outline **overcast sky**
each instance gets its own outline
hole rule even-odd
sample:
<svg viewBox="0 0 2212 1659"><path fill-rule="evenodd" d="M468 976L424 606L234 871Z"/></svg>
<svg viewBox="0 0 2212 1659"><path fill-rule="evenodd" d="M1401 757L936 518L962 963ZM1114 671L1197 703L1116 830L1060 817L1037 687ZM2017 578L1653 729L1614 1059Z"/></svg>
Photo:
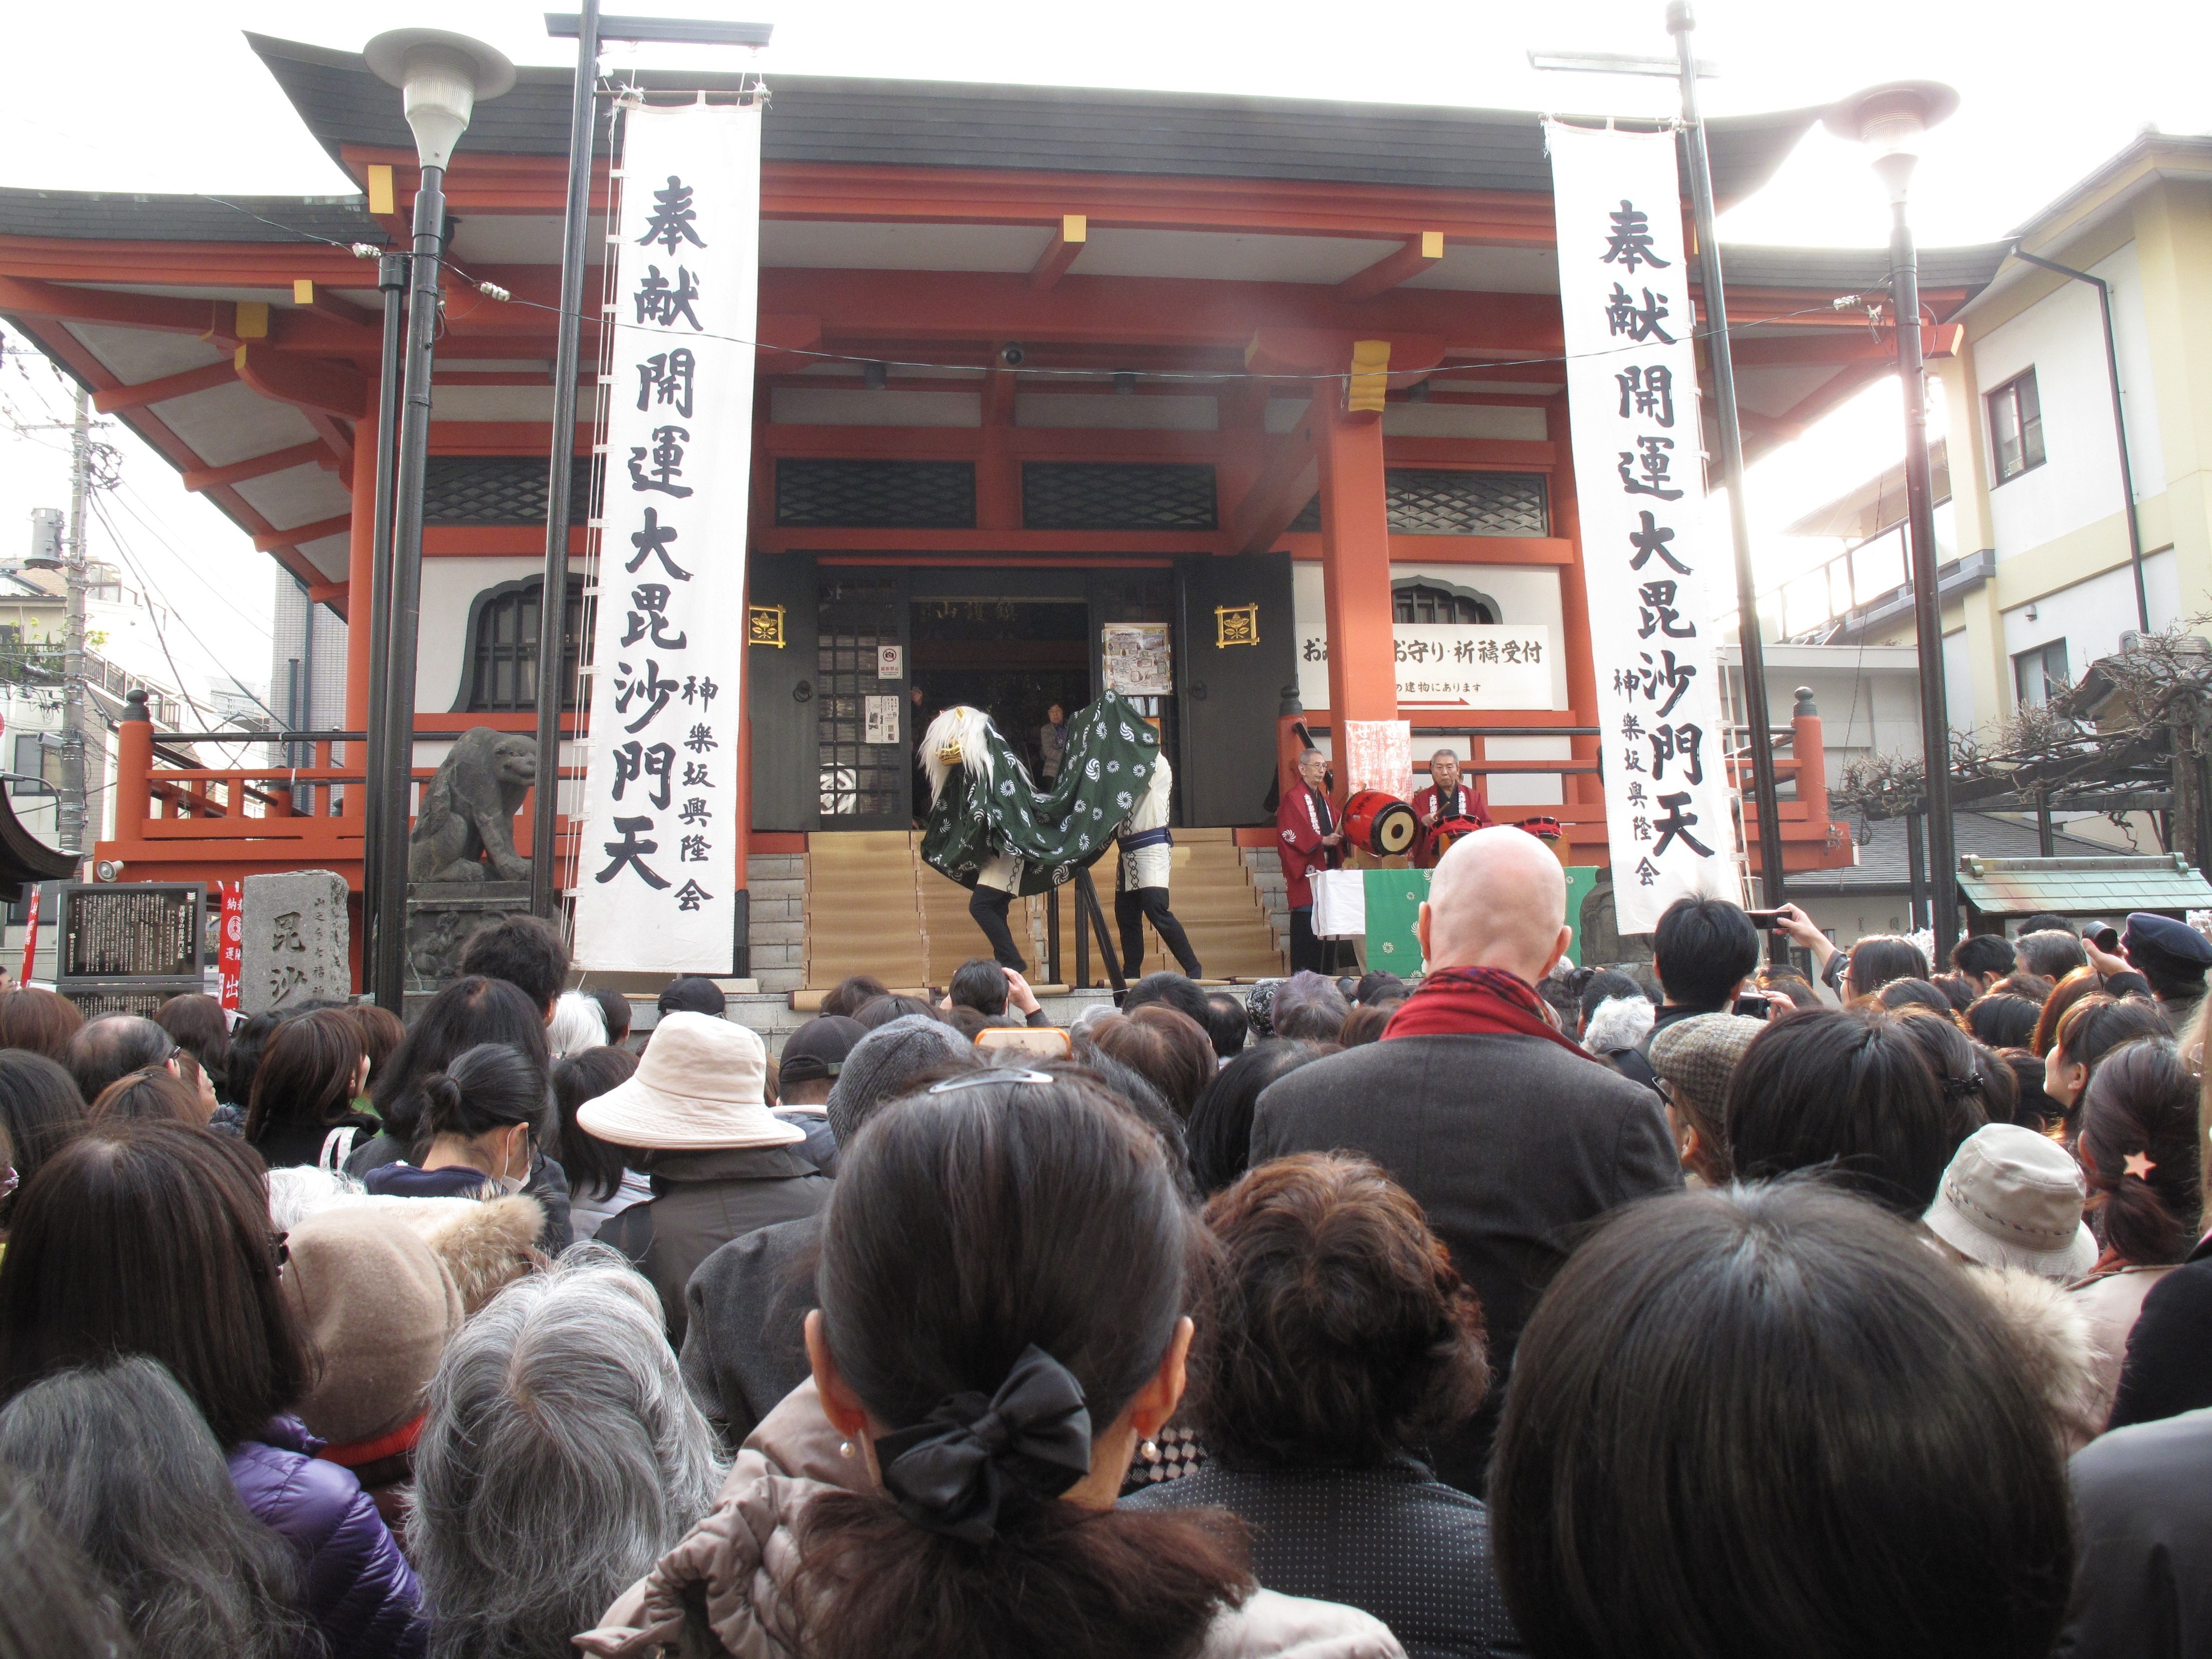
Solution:
<svg viewBox="0 0 2212 1659"><path fill-rule="evenodd" d="M772 80L777 71L1221 91L1583 112L1662 112L1674 106L1668 82L1536 73L1524 58L1530 47L1668 53L1662 0L1359 7L1149 0L1077 8L1004 0L926 7L876 0L697 0L658 11L774 22L776 44L759 61ZM1882 79L1943 79L1963 94L1959 116L1930 137L1915 191L1914 220L1924 246L1996 240L2151 124L2172 132L2212 131L2212 7L2199 0L2119 0L2092 9L2037 0L1921 0L1911 7L1844 8L1789 0L1700 0L1698 49L1723 71L1704 87L1709 115L1817 105ZM573 64L573 52L543 34L544 0L363 0L303 8L295 0L204 0L192 4L91 3L12 9L9 94L0 112L0 184L163 192L339 192L353 186L308 136L241 37L247 30L352 50L378 29L423 22L479 36L526 64ZM183 493L170 466L115 428L140 520L114 513L146 574L182 617L173 647L191 676L232 665L251 681L266 679L270 565L213 507ZM1816 129L1765 190L1722 221L1729 241L1875 246L1887 239L1881 194L1854 149ZM1895 389L1879 386L1753 471L1749 492L1764 568L1796 568L1806 550L1775 544L1771 531L1897 457ZM26 537L30 507L67 503L66 461L52 433L23 439L0 427L0 536ZM0 418L50 419L64 412L65 395L41 364L10 355L0 376ZM734 67L746 53L615 48L608 64Z"/></svg>

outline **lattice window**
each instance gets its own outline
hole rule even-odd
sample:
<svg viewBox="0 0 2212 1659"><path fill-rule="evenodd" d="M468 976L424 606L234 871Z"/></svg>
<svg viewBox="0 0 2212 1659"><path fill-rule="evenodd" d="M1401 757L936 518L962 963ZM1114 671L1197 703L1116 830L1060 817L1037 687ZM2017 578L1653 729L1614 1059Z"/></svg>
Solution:
<svg viewBox="0 0 2212 1659"><path fill-rule="evenodd" d="M544 455L527 457L434 455L428 458L424 489L425 523L487 525L543 525L546 516L547 460ZM588 515L594 460L589 457L577 457L572 462L569 521L572 526L585 524Z"/></svg>
<svg viewBox="0 0 2212 1659"><path fill-rule="evenodd" d="M1496 624L1500 619L1494 606L1474 593L1434 584L1409 580L1393 583L1394 621L1409 623L1454 623Z"/></svg>
<svg viewBox="0 0 2212 1659"><path fill-rule="evenodd" d="M878 679L878 646L902 644L902 607L896 583L878 580L823 580L819 600L816 693L821 814L825 820L844 820L841 827L857 827L854 820L902 821L906 811L905 785L910 769L912 733L904 728L912 711L902 706L900 744L865 744L865 698L870 695L904 697L899 681Z"/></svg>
<svg viewBox="0 0 2212 1659"><path fill-rule="evenodd" d="M971 463L783 459L775 464L776 523L790 527L973 528L975 524L975 468Z"/></svg>
<svg viewBox="0 0 2212 1659"><path fill-rule="evenodd" d="M1218 527L1214 470L1210 465L1153 465L1031 463L1024 465L1024 524L1029 529L1123 531L1155 530L1212 530Z"/></svg>
<svg viewBox="0 0 2212 1659"><path fill-rule="evenodd" d="M1526 537L1548 536L1547 480L1543 475L1428 469L1392 468L1385 470L1389 527L1396 533Z"/></svg>
<svg viewBox="0 0 2212 1659"><path fill-rule="evenodd" d="M1520 537L1548 537L1548 481L1545 476L1425 468L1388 468L1385 474L1388 525L1393 533ZM1287 527L1292 532L1317 532L1322 527L1317 493Z"/></svg>
<svg viewBox="0 0 2212 1659"><path fill-rule="evenodd" d="M478 595L472 609L466 654L470 677L459 712L534 712L537 700L537 661L542 577L500 585ZM575 709L579 653L585 628L582 578L572 575L568 581L567 610L563 625L562 708Z"/></svg>

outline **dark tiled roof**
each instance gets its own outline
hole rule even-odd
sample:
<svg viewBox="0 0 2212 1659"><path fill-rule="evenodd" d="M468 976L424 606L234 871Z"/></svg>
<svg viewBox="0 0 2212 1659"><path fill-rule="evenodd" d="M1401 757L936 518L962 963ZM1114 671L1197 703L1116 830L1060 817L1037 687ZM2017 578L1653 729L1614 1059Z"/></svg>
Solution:
<svg viewBox="0 0 2212 1659"><path fill-rule="evenodd" d="M1723 245L1724 274L1730 288L1828 288L1839 295L1875 288L1887 281L1890 260L1887 249L1832 249ZM1924 289L1964 287L1978 290L1990 282L2009 251L2010 242L1918 250L1918 279Z"/></svg>
<svg viewBox="0 0 2212 1659"><path fill-rule="evenodd" d="M1903 893L1909 891L1910 879L1905 820L1899 818L1874 821L1872 842L1860 847L1858 866L1790 874L1784 885L1789 892L1802 896ZM2021 823L1985 814L1960 812L1954 815L1954 843L1958 853L2008 858L2034 858L2040 853L2034 822ZM2055 836L2055 854L2061 856L2109 856L2125 849L2065 834L2062 830Z"/></svg>
<svg viewBox="0 0 2212 1659"><path fill-rule="evenodd" d="M362 196L318 197L179 196L0 188L0 235L78 240L267 243L323 239L383 244L388 240L382 228L368 216Z"/></svg>
<svg viewBox="0 0 2212 1659"><path fill-rule="evenodd" d="M1552 179L1537 113L1192 94L775 75L763 143L767 160L1327 181L1435 188L1481 188L1550 193ZM374 76L357 54L246 35L316 138L335 156L345 143L412 149L397 93ZM501 154L565 155L574 74L566 69L523 68L510 93L478 108L465 146ZM1717 196L1733 201L1765 182L1818 115L1800 110L1711 121L1708 131ZM738 76L643 72L635 77L645 88L735 90Z"/></svg>

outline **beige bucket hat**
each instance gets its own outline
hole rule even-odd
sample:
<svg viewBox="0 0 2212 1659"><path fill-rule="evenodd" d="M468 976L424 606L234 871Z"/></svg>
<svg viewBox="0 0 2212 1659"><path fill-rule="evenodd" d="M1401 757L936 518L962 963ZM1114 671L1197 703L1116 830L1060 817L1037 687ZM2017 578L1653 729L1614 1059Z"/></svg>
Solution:
<svg viewBox="0 0 2212 1659"><path fill-rule="evenodd" d="M802 1127L776 1117L764 1103L767 1054L761 1038L748 1028L725 1019L689 1012L665 1015L654 1028L641 1062L631 1079L580 1107L576 1121L589 1134L619 1146L669 1151L768 1147L796 1144L805 1138Z"/></svg>
<svg viewBox="0 0 2212 1659"><path fill-rule="evenodd" d="M2063 1283L2087 1274L2098 1261L2098 1245L2081 1217L2086 1194L2083 1175L2063 1148L2023 1126L1997 1123L1984 1126L1962 1142L1944 1174L1937 1196L1923 1218L1929 1231L1968 1259L1989 1267L2015 1267Z"/></svg>

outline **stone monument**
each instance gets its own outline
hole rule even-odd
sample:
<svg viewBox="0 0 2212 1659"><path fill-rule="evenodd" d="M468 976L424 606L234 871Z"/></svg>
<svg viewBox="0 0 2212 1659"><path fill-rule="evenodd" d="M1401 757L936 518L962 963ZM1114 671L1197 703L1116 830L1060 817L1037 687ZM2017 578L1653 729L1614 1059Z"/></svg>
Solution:
<svg viewBox="0 0 2212 1659"><path fill-rule="evenodd" d="M240 971L240 1008L248 1015L293 1007L317 1000L349 1001L352 994L347 884L343 877L328 870L246 876L241 891L242 957Z"/></svg>
<svg viewBox="0 0 2212 1659"><path fill-rule="evenodd" d="M514 817L538 782L538 752L533 738L478 726L462 733L426 788L410 842L406 941L407 981L410 992L433 992L458 975L469 939L482 927L529 908L532 864L515 849Z"/></svg>

